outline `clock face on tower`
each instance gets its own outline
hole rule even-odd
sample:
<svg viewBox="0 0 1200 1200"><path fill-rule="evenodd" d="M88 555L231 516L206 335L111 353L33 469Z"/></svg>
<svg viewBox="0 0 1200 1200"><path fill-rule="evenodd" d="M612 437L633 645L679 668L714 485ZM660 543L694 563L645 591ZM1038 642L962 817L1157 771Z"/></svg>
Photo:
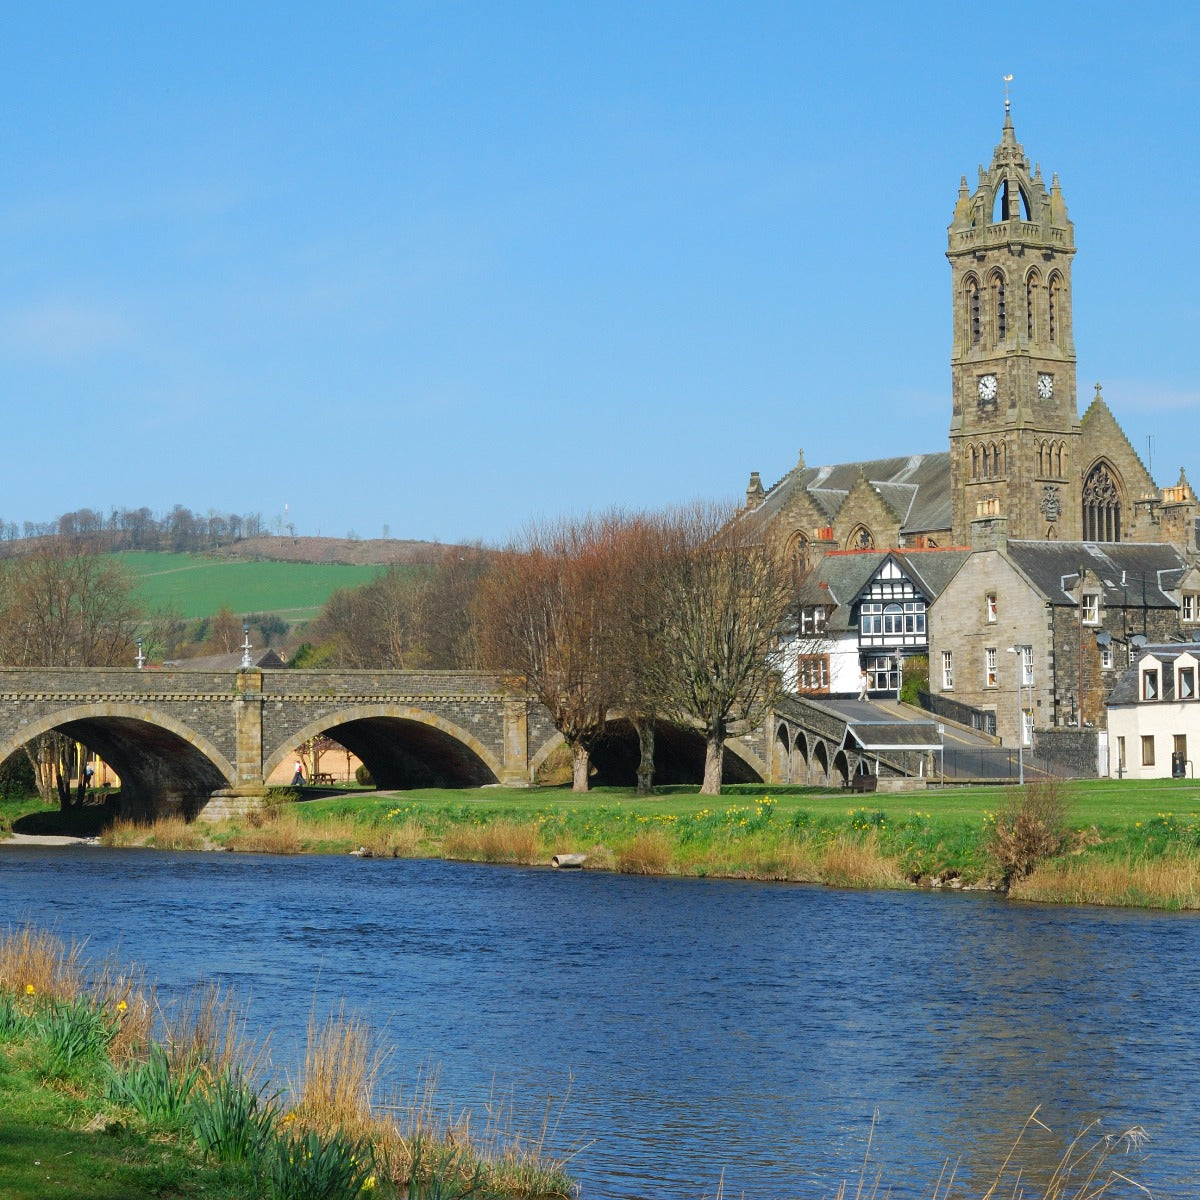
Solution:
<svg viewBox="0 0 1200 1200"><path fill-rule="evenodd" d="M996 375L992 374L987 374L980 377L978 381L978 389L979 399L984 402L990 402L996 399L998 387Z"/></svg>
<svg viewBox="0 0 1200 1200"><path fill-rule="evenodd" d="M1037 395L1044 400L1052 399L1054 385L1053 376L1047 373L1039 373L1037 377Z"/></svg>

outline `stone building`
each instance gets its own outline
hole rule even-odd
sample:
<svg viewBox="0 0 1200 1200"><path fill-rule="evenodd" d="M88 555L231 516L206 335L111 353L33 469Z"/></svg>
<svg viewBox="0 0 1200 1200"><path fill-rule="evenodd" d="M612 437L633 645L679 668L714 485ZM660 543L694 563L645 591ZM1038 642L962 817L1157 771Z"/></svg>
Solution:
<svg viewBox="0 0 1200 1200"><path fill-rule="evenodd" d="M1071 269L1075 248L1074 229L1057 175L1047 188L1040 166L1031 167L1007 109L1000 139L988 168L980 167L974 192L962 176L948 236L952 305L950 449L885 460L810 467L803 460L769 488L754 471L746 491L746 510L768 537L793 554L813 558L826 550L973 546L973 527L978 519L1002 518L1008 536L1020 540L1172 543L1196 551L1200 505L1183 472L1173 486L1158 488L1103 399L1099 383L1083 417L1078 414Z"/></svg>
<svg viewBox="0 0 1200 1200"><path fill-rule="evenodd" d="M1032 647L1037 725L1102 722L1112 667L1100 665L1112 655L1128 654L1130 587L1144 588L1145 637L1166 638L1184 632L1182 581L1200 543L1200 504L1186 476L1160 490L1110 411L1098 385L1083 416L1078 415L1072 286L1075 233L1057 175L1047 185L1039 165L1030 166L1006 105L1000 141L972 190L962 176L947 238L951 281L951 405L948 450L881 460L809 468L802 453L796 466L769 488L751 474L742 521L809 572L809 590L845 582L846 568L831 551L944 550L973 552L938 599L929 595L930 686L992 713L1007 741L1019 733L1010 645ZM1101 598L1098 623L1085 608L1093 584ZM837 610L843 622L860 619L853 605ZM860 647L860 665L869 666L868 649ZM844 663L829 679L849 677ZM1110 652L1095 636L1111 634ZM987 653L1001 654L989 673ZM1012 693L1012 709L998 698Z"/></svg>

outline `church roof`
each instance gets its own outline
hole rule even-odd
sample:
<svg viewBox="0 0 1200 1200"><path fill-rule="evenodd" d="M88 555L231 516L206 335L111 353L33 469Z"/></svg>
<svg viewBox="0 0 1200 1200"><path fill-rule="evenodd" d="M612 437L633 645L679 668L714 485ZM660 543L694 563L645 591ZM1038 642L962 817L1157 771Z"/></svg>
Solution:
<svg viewBox="0 0 1200 1200"><path fill-rule="evenodd" d="M767 524L799 489L805 491L819 510L832 522L847 496L862 477L869 482L898 519L902 533L913 534L949 529L952 523L949 451L813 467L797 466L769 489L762 502L749 516L753 522Z"/></svg>
<svg viewBox="0 0 1200 1200"><path fill-rule="evenodd" d="M1088 573L1089 589L1093 581L1099 581L1103 604L1159 608L1176 608L1178 603L1167 593L1179 585L1189 566L1175 546L1165 543L1117 543L1034 541L1009 540L1008 556L1051 603L1074 606L1077 602L1071 591L1077 589L1081 567Z"/></svg>

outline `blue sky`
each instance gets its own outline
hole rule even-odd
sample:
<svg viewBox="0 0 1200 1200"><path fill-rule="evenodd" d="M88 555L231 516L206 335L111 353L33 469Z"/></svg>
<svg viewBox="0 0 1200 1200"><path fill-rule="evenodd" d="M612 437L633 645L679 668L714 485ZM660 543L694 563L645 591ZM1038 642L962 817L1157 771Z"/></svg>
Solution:
<svg viewBox="0 0 1200 1200"><path fill-rule="evenodd" d="M1177 5L560 4L7 4L0 52L0 367L8 432L0 518L41 521L82 506L284 513L301 533L501 541L535 519L615 507L637 508L741 494L751 469L773 483L804 449L809 464L946 449L949 419L950 277L944 251L959 178L989 160L1003 121L1003 74L1011 72L1016 134L1047 177L1058 172L1075 227L1074 308L1081 412L1096 382L1161 485L1184 469L1200 487L1200 387L1196 377L1199 9Z"/></svg>

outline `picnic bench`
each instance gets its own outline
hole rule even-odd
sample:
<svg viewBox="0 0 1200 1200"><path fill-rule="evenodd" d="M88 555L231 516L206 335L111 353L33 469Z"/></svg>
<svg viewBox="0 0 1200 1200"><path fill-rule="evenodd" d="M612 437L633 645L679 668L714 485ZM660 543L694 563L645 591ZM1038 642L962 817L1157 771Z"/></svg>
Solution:
<svg viewBox="0 0 1200 1200"><path fill-rule="evenodd" d="M314 772L310 775L309 786L333 786L334 782L333 774L326 772Z"/></svg>
<svg viewBox="0 0 1200 1200"><path fill-rule="evenodd" d="M866 793L876 791L878 784L878 776L868 773L860 773L852 776L845 786L856 793Z"/></svg>

